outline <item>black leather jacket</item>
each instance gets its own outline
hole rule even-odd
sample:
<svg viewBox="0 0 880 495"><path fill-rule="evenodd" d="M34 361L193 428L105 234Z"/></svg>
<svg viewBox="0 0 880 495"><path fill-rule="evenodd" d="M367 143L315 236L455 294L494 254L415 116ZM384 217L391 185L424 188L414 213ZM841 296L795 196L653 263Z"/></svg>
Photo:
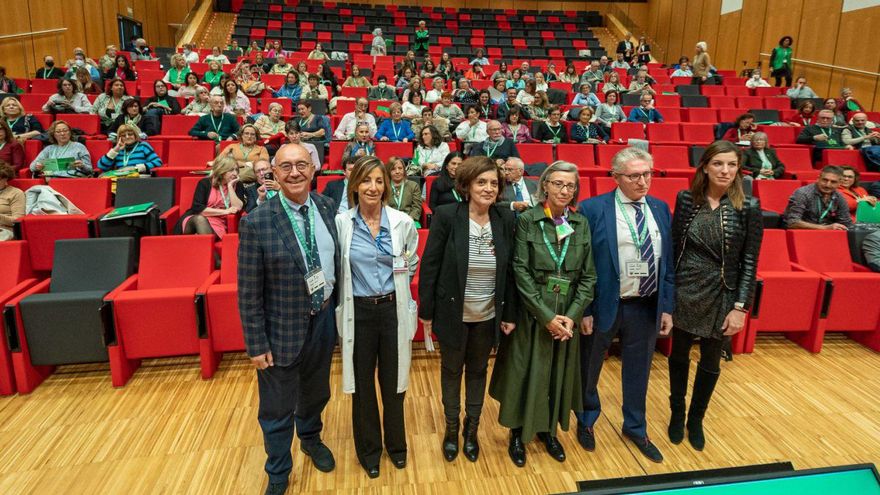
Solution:
<svg viewBox="0 0 880 495"><path fill-rule="evenodd" d="M744 309L750 310L755 290L757 262L763 235L762 215L759 202L756 198L746 197L742 210L736 210L725 195L720 202L724 242L722 256L722 281L725 288L736 291L736 302L744 302ZM697 212L706 205L695 205L690 190L685 190L678 193L672 224L672 233L677 267L686 246L687 232Z"/></svg>

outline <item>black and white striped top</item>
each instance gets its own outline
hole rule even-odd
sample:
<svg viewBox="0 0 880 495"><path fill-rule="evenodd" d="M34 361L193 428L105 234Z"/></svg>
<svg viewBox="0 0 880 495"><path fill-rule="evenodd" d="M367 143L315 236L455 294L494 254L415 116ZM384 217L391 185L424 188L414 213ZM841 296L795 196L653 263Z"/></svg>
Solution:
<svg viewBox="0 0 880 495"><path fill-rule="evenodd" d="M463 322L482 322L495 317L495 307L494 303L496 276L496 256L490 222L483 226L471 219L469 223L469 236L468 271L464 294L463 315Z"/></svg>

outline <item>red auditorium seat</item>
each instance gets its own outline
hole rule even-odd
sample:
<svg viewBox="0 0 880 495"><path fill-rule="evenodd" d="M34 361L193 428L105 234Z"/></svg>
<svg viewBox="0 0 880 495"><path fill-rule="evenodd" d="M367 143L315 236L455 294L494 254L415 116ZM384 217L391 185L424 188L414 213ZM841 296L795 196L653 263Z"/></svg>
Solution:
<svg viewBox="0 0 880 495"><path fill-rule="evenodd" d="M413 142L379 142L376 142L375 151L376 156L386 163L392 156L403 158L411 158L413 155Z"/></svg>
<svg viewBox="0 0 880 495"><path fill-rule="evenodd" d="M745 86L746 78L731 77L723 79L723 85L725 88L727 94L733 96L747 96L751 94L750 89Z"/></svg>
<svg viewBox="0 0 880 495"><path fill-rule="evenodd" d="M762 97L752 96L738 96L736 99L737 105L735 105L739 108L748 109L758 109L763 108L764 104L764 100Z"/></svg>
<svg viewBox="0 0 880 495"><path fill-rule="evenodd" d="M646 126L647 134L647 139L653 144L678 144L682 141L681 136L679 123L653 123Z"/></svg>
<svg viewBox="0 0 880 495"><path fill-rule="evenodd" d="M608 144L596 146L597 164L600 167L606 167L610 169L613 156L618 152L628 147L626 144Z"/></svg>
<svg viewBox="0 0 880 495"><path fill-rule="evenodd" d="M422 229L418 229L418 241L417 254L421 260L422 258L429 234L429 230L424 228ZM410 284L413 299L418 305L419 301L418 287L421 262L417 267L416 272ZM424 341L424 333L421 321L417 321L417 330L414 336L413 341L421 342Z"/></svg>
<svg viewBox="0 0 880 495"><path fill-rule="evenodd" d="M182 140L192 139L188 132L194 127L199 117L196 115L168 115L162 117L162 125L161 134L155 137L166 139L184 139Z"/></svg>
<svg viewBox="0 0 880 495"><path fill-rule="evenodd" d="M544 163L549 164L553 163L553 145L544 143L526 143L522 144L517 144L516 146L521 158L525 164Z"/></svg>
<svg viewBox="0 0 880 495"><path fill-rule="evenodd" d="M764 99L763 108L767 109L786 110L791 109L791 100L787 97L765 97ZM768 89L766 88L755 88L758 89Z"/></svg>
<svg viewBox="0 0 880 495"><path fill-rule="evenodd" d="M787 233L793 261L808 269L818 271L827 282L820 317L824 316L824 332L847 332L847 336L876 351L880 351L880 304L876 304L875 296L880 292L880 274L871 272L868 268L852 262L846 231L807 230L789 230Z"/></svg>
<svg viewBox="0 0 880 495"><path fill-rule="evenodd" d="M818 177L819 171L812 167L810 150L806 148L782 148L775 148L778 157L785 167L785 173L784 177L802 180L812 180Z"/></svg>
<svg viewBox="0 0 880 495"><path fill-rule="evenodd" d="M714 95L708 97L709 107L714 108L736 108L736 98L732 96L720 96Z"/></svg>
<svg viewBox="0 0 880 495"><path fill-rule="evenodd" d="M83 131L87 138L94 138L103 137L100 133L100 119L97 115L85 114L58 114L55 120L64 120L73 128L79 129Z"/></svg>
<svg viewBox="0 0 880 495"><path fill-rule="evenodd" d="M766 125L759 125L758 130L767 134L768 136L769 146L774 147L780 145L794 144L797 136L801 129L798 127Z"/></svg>
<svg viewBox="0 0 880 495"><path fill-rule="evenodd" d="M825 285L821 275L792 262L790 258L785 229L766 229L764 233L758 262L757 283L755 298L750 315L744 351L750 354L753 350L758 332L784 332L787 337L811 352L819 352L823 337L819 311L821 306ZM791 296L797 294L796 299Z"/></svg>
<svg viewBox="0 0 880 495"><path fill-rule="evenodd" d="M343 87L341 92L341 96L349 97L354 98L366 97L368 93L368 88L362 87ZM339 111L339 106L344 100L339 100L337 103L337 114L344 114L340 109Z"/></svg>
<svg viewBox="0 0 880 495"><path fill-rule="evenodd" d="M759 199L763 210L771 211L781 215L784 211L793 192L802 185L801 180L757 180L753 182L753 195Z"/></svg>
<svg viewBox="0 0 880 495"><path fill-rule="evenodd" d="M880 180L880 173L876 172L868 172L863 158L859 150L833 149L823 149L821 166L830 165L848 165L853 167L861 173L861 180L866 181Z"/></svg>
<svg viewBox="0 0 880 495"><path fill-rule="evenodd" d="M85 145L89 153L92 163L93 168L97 170L98 169L97 165L99 160L110 150L112 143L107 140L86 140Z"/></svg>
<svg viewBox="0 0 880 495"><path fill-rule="evenodd" d="M29 189L34 186L40 185L44 185L47 183L41 178L16 178L9 181L9 185L25 191Z"/></svg>
<svg viewBox="0 0 880 495"><path fill-rule="evenodd" d="M674 177L682 177L689 179L694 175L695 169L690 166L689 157L689 151L687 146L679 145L657 145L651 143L650 148L650 152L654 159L654 169L663 172L663 176Z"/></svg>
<svg viewBox="0 0 880 495"><path fill-rule="evenodd" d="M141 359L198 354L200 349L195 302L196 289L208 278L214 265L214 237L209 235L147 236L141 239L139 271L104 299L112 304L116 332L115 339L108 347L113 386L124 386L139 366Z"/></svg>
<svg viewBox="0 0 880 495"><path fill-rule="evenodd" d="M239 239L237 234L230 234L223 237L221 244L221 270L214 271L196 292L196 305L204 310L204 317L199 328L200 361L202 378L211 378L215 373L224 352L233 352L245 350L242 326L238 310L237 287L237 264Z"/></svg>
<svg viewBox="0 0 880 495"><path fill-rule="evenodd" d="M578 166L580 176L607 175L608 169L600 169L596 166L594 150L595 146L591 144L572 144L574 143L564 144L562 143L557 145L557 159L573 163Z"/></svg>
<svg viewBox="0 0 880 495"><path fill-rule="evenodd" d="M31 81L31 89L30 93L42 95L46 95L46 97L40 105L45 102L49 95L57 92L58 79L35 79ZM26 109L31 110L27 106Z"/></svg>
<svg viewBox="0 0 880 495"><path fill-rule="evenodd" d="M213 160L215 156L214 150L215 144L213 141L201 140L196 141L170 141L168 144L168 161L167 166L172 167L188 168L194 170L204 169L207 168L207 162Z"/></svg>
<svg viewBox="0 0 880 495"><path fill-rule="evenodd" d="M718 122L718 114L716 108L688 108L684 110L687 117L687 122L696 123L709 123L713 124Z"/></svg>
<svg viewBox="0 0 880 495"><path fill-rule="evenodd" d="M784 95L787 88L781 87L760 87L752 89L755 96L770 97L776 97L780 95ZM790 101L787 97L778 99L782 99ZM790 108L790 105L787 107Z"/></svg>
<svg viewBox="0 0 880 495"><path fill-rule="evenodd" d="M704 144L708 144L714 141L714 124L698 122L686 122L681 124L682 140L689 144L696 144L700 145Z"/></svg>
<svg viewBox="0 0 880 495"><path fill-rule="evenodd" d="M611 139L615 141L625 141L629 139L645 139L644 125L642 123L628 122L614 122L611 127Z"/></svg>
<svg viewBox="0 0 880 495"><path fill-rule="evenodd" d="M0 270L0 307L4 307L11 300L37 283L38 279L34 277L31 267L27 242L23 241L0 242L0 257L3 261L3 270ZM10 350L7 345L7 339L3 337L0 341L0 396L11 395L16 392L15 381ZM4 319L0 319L0 332L5 336L6 332Z"/></svg>

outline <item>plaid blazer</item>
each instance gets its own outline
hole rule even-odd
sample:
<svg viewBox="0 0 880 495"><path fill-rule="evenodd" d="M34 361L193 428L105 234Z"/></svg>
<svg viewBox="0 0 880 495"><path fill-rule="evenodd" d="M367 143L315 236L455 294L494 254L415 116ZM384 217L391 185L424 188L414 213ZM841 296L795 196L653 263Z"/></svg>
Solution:
<svg viewBox="0 0 880 495"><path fill-rule="evenodd" d="M282 196L279 194L243 218L240 228L240 240L238 256L238 302L248 356L256 356L271 351L276 365L285 366L292 364L301 351L308 331L310 316L310 299L305 281L306 263L302 256L295 233L281 204ZM321 215L336 245L338 238L335 222L335 207L332 200L313 191L310 195ZM337 275L340 271L338 248L334 257Z"/></svg>

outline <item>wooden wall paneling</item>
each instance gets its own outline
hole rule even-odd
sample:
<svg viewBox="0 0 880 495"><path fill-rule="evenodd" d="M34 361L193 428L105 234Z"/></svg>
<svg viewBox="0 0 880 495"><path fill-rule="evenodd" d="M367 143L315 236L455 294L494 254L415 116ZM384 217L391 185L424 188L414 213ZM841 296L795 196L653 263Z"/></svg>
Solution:
<svg viewBox="0 0 880 495"><path fill-rule="evenodd" d="M673 0L659 0L659 15L656 35L654 37L657 41L657 49L660 53L658 59L665 60L671 34L670 25L671 17L673 14L672 8Z"/></svg>
<svg viewBox="0 0 880 495"><path fill-rule="evenodd" d="M670 64L676 62L682 52L684 38L689 29L692 25L684 14L687 10L687 6L688 0L671 0L670 36L662 61Z"/></svg>
<svg viewBox="0 0 880 495"><path fill-rule="evenodd" d="M742 61L746 60L749 67L756 67L759 59L759 54L763 48L763 34L765 27L764 20L766 16L767 0L745 0L743 4L743 8L741 12L741 18L735 62L738 67L742 67ZM769 70L765 69L763 73L764 77L769 77Z"/></svg>
<svg viewBox="0 0 880 495"><path fill-rule="evenodd" d="M115 19L115 9L112 14L103 10L103 3L91 0L82 0L82 15L84 20L85 40L85 45L83 48L92 56L97 57L104 54L107 45L112 44L119 44L112 41L115 37L113 34L115 30L111 32L109 36L106 30L105 18L108 17Z"/></svg>
<svg viewBox="0 0 880 495"><path fill-rule="evenodd" d="M35 61L33 42L31 38L18 38L0 43L0 58L2 65L7 68L7 76L23 76L32 77L37 69L42 66L42 57ZM29 9L28 2L8 2L4 9L4 17L15 20L15 22L6 22L0 23L0 35L8 35L22 33L31 31Z"/></svg>
<svg viewBox="0 0 880 495"><path fill-rule="evenodd" d="M698 41L703 41L707 43L710 56L716 67L723 67L718 65L717 58L718 42L724 38L719 38L721 0L703 0L702 13L700 21L699 31L700 35ZM695 52L694 46L690 46L685 53L692 59Z"/></svg>
<svg viewBox="0 0 880 495"><path fill-rule="evenodd" d="M683 14L683 16L686 20L681 46L679 52L669 52L667 59L667 63L672 64L676 63L681 56L686 56L692 59L694 52L694 48L697 42L701 41L699 28L701 24L704 13L704 0L687 0Z"/></svg>
<svg viewBox="0 0 880 495"><path fill-rule="evenodd" d="M880 7L845 12L841 14L834 60L834 65L878 73L880 69L880 53L865 42L864 33L877 33L880 29ZM846 71L833 70L829 89L838 97L841 87L850 87L862 105L868 108L875 108L880 105L878 93L878 76L873 76Z"/></svg>
<svg viewBox="0 0 880 495"><path fill-rule="evenodd" d="M717 67L734 68L738 72L742 68L740 62L736 58L737 48L740 35L740 26L742 18L742 11L736 11L720 16L717 40L714 51L710 48L709 52L712 57L713 64Z"/></svg>
<svg viewBox="0 0 880 495"><path fill-rule="evenodd" d="M87 2L90 0L71 0L75 8L62 9L62 23L68 30L65 34L68 50L64 51L68 57L72 57L72 52L74 48L82 48L89 57L96 60L103 54L104 50L100 49L91 52L87 47L85 20L85 16L82 7L83 1ZM53 6L58 4L52 2ZM57 5L53 8L57 9Z"/></svg>
<svg viewBox="0 0 880 495"><path fill-rule="evenodd" d="M100 6L101 10L104 14L102 18L105 46L109 44L116 44L121 50L125 44L120 45L119 32L117 19L117 15L121 12L117 0L100 0ZM85 0L88 2L91 0Z"/></svg>
<svg viewBox="0 0 880 495"><path fill-rule="evenodd" d="M29 8L30 30L35 31L65 27L72 29L64 24L63 10L56 7L57 3L53 0L29 0ZM41 60L46 54L51 54L55 57L56 65L60 67L72 56L73 40L69 37L69 33L65 32L60 35L42 35L33 37L33 44L34 58Z"/></svg>
<svg viewBox="0 0 880 495"><path fill-rule="evenodd" d="M828 0L824 2L812 2L804 4L795 55L798 58L829 64L833 63L837 47L838 31L842 6L842 0ZM803 65L799 70L807 75L810 86L819 94L830 94L831 71L821 67Z"/></svg>

